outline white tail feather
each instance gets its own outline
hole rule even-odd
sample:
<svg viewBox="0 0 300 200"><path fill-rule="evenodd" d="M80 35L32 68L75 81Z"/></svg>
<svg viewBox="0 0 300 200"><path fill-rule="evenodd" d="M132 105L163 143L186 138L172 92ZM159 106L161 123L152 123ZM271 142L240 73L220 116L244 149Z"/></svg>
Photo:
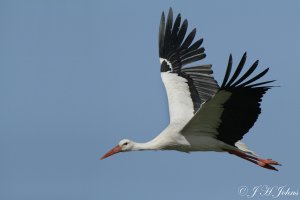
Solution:
<svg viewBox="0 0 300 200"><path fill-rule="evenodd" d="M258 155L253 151L244 143L240 141L237 141L235 144L235 146L241 150L256 156Z"/></svg>

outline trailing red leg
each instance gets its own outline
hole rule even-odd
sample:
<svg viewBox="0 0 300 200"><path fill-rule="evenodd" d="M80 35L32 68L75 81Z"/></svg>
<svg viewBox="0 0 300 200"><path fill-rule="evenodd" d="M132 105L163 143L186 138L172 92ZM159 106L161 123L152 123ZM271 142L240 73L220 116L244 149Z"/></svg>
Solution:
<svg viewBox="0 0 300 200"><path fill-rule="evenodd" d="M239 157L249 161L261 167L272 170L279 171L274 167L271 165L280 165L279 163L271 159L263 159L250 155L247 154L240 151L232 150L227 150L228 153L233 154Z"/></svg>

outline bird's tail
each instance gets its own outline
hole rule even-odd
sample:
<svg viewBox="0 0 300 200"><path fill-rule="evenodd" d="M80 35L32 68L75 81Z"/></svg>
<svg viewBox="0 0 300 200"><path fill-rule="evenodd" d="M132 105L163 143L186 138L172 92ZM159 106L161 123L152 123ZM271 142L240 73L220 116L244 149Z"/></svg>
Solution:
<svg viewBox="0 0 300 200"><path fill-rule="evenodd" d="M245 152L246 153L256 156L258 156L255 152L250 149L247 145L239 140L239 141L236 142L235 145L237 148Z"/></svg>

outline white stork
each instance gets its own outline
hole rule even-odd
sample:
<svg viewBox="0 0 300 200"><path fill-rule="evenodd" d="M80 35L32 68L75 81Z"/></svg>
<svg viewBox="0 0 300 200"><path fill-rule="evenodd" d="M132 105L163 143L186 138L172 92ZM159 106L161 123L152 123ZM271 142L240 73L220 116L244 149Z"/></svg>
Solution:
<svg viewBox="0 0 300 200"><path fill-rule="evenodd" d="M265 92L273 86L265 85L274 81L256 82L268 72L268 68L263 71L254 77L250 77L258 65L258 60L244 73L239 77L246 60L246 53L244 54L232 76L230 77L232 66L232 56L230 55L227 68L223 82L221 86L219 86L213 76L212 65L206 65L186 66L189 64L206 58L205 49L201 46L203 39L193 42L196 32L195 28L185 37L187 31L188 23L186 19L181 23L181 15L178 14L173 25L173 13L170 7L166 23L164 13L162 13L159 30L159 52L161 67L161 76L167 92L169 107L170 119L170 123L160 134L150 141L145 143L139 143L126 139L121 140L118 145L104 155L101 160L119 152L123 152L145 150L175 150L184 152L201 151L207 151L226 152L233 154L265 168L278 171L273 165L279 165L279 163L271 159L261 159L243 143L240 141L253 125L261 112L260 103Z"/></svg>

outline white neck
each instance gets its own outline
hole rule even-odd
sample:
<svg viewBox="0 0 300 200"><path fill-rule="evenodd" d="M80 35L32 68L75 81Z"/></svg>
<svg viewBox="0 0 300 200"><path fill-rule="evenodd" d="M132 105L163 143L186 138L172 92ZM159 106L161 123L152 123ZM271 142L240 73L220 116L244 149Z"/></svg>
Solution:
<svg viewBox="0 0 300 200"><path fill-rule="evenodd" d="M162 142L155 138L154 139L148 142L142 143L140 143L134 142L134 145L132 149L133 151L148 150L160 150L164 148L166 146L162 144Z"/></svg>

